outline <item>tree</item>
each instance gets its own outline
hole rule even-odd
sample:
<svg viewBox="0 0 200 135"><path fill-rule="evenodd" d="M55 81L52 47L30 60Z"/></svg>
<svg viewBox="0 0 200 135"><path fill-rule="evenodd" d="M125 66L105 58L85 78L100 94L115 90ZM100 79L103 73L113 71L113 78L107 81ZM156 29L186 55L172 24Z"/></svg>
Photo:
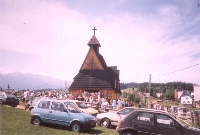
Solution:
<svg viewBox="0 0 200 135"><path fill-rule="evenodd" d="M127 94L128 95L124 90L121 96L123 98L127 98Z"/></svg>
<svg viewBox="0 0 200 135"><path fill-rule="evenodd" d="M134 101L135 103L139 103L140 102L140 98L138 94L135 94Z"/></svg>
<svg viewBox="0 0 200 135"><path fill-rule="evenodd" d="M170 99L174 99L174 90L173 89L170 89L166 90L166 93L164 95L166 98L172 100Z"/></svg>
<svg viewBox="0 0 200 135"><path fill-rule="evenodd" d="M128 93L127 97L127 101L134 101L134 95L130 93Z"/></svg>

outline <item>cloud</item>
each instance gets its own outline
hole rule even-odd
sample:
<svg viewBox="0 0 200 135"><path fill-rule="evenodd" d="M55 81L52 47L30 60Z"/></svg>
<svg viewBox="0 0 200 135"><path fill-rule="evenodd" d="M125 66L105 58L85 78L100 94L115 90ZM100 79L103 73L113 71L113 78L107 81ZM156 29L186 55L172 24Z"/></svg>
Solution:
<svg viewBox="0 0 200 135"><path fill-rule="evenodd" d="M72 3L61 1L37 1L2 1L0 12L0 27L1 31L0 48L4 50L8 53L12 53L18 64L16 67L11 67L11 59L7 59L9 64L1 67L2 72L18 70L28 73L28 72L46 75L59 79L68 80L72 80L79 70L89 49L87 44L93 34L92 28L96 26L97 30L96 35L101 45L100 52L103 56L108 66L119 66L121 82L131 82L129 81L142 82L147 81L150 73L153 76L163 74L181 69L185 67L193 65L199 62L200 58L197 57L200 51L199 43L200 35L200 27L197 27L200 21L200 17L197 9L191 8L195 5L195 1L191 3L186 1L182 3L178 1L161 4L156 4L146 10L138 5L138 1L135 1L130 4L138 8L134 9L124 7L128 3L125 1L118 1L113 6L113 2L108 2L102 11L99 6L92 8L92 3L88 4L85 1ZM177 80L182 80L198 82L198 79L195 80L191 77L180 76L178 72L175 76L163 76L151 81L158 81L162 82ZM179 72L190 76L196 76L198 69L194 68L185 72ZM27 63L24 67L21 66L24 61ZM105 5L105 3L100 2L101 5ZM16 54L15 52L21 53L22 55ZM19 69L19 64L21 68Z"/></svg>

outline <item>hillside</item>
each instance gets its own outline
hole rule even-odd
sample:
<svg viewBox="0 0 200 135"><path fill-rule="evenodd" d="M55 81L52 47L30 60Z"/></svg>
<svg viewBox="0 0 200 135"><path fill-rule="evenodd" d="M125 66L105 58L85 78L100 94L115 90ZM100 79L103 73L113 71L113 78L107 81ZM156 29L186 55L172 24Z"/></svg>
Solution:
<svg viewBox="0 0 200 135"><path fill-rule="evenodd" d="M25 74L18 72L13 72L15 73L3 74L0 73L0 87L4 89L7 89L9 83L10 89L16 89L14 90L20 89L18 90L27 89L33 90L42 89L60 89L65 87L65 81L54 79L50 77L46 76L30 74ZM67 86L68 86L71 84L68 82L66 82Z"/></svg>

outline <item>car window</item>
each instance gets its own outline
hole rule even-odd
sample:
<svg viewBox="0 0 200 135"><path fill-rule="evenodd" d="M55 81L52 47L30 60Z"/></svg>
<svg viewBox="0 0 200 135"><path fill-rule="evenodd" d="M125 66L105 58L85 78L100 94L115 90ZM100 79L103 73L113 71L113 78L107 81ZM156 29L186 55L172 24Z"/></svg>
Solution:
<svg viewBox="0 0 200 135"><path fill-rule="evenodd" d="M135 108L129 108L129 113L135 110Z"/></svg>
<svg viewBox="0 0 200 135"><path fill-rule="evenodd" d="M126 108L124 109L123 109L119 111L118 110L118 114L125 115L129 114L131 112L135 110L132 108Z"/></svg>
<svg viewBox="0 0 200 135"><path fill-rule="evenodd" d="M156 114L157 123L158 125L169 126L174 126L175 125L174 120L169 117L165 115L160 114Z"/></svg>
<svg viewBox="0 0 200 135"><path fill-rule="evenodd" d="M141 112L138 116L134 118L134 121L137 122L146 122L144 123L148 122L154 124L154 117L152 113Z"/></svg>
<svg viewBox="0 0 200 135"><path fill-rule="evenodd" d="M41 97L36 97L33 101L31 105L34 106L35 106L35 105L37 102L38 101L43 98Z"/></svg>
<svg viewBox="0 0 200 135"><path fill-rule="evenodd" d="M59 102L52 102L51 108L52 110L64 112L64 107L63 103Z"/></svg>
<svg viewBox="0 0 200 135"><path fill-rule="evenodd" d="M39 105L38 103L38 108L44 109L48 109L50 104L50 101L40 101Z"/></svg>
<svg viewBox="0 0 200 135"><path fill-rule="evenodd" d="M86 104L83 102L76 102L76 104L77 104L79 108L88 108L87 104Z"/></svg>
<svg viewBox="0 0 200 135"><path fill-rule="evenodd" d="M68 110L73 113L81 113L82 112L74 103L70 102L66 102L64 103Z"/></svg>

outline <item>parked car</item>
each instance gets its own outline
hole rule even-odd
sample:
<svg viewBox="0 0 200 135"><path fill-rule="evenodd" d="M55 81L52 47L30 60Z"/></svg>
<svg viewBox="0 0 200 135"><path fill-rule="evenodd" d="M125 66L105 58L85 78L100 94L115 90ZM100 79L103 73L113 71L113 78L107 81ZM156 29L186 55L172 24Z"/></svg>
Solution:
<svg viewBox="0 0 200 135"><path fill-rule="evenodd" d="M80 109L82 111L88 114L90 114L96 116L98 114L98 110L97 110L93 108L88 106L84 101L74 100L69 100L72 102L77 105Z"/></svg>
<svg viewBox="0 0 200 135"><path fill-rule="evenodd" d="M125 117L124 118L119 120L118 125L116 129L119 135L148 135L153 134L158 135L156 134L163 135L200 135L200 129L190 127L179 122L174 116L167 112L159 110L147 109L136 109L136 110L129 114Z"/></svg>
<svg viewBox="0 0 200 135"><path fill-rule="evenodd" d="M95 127L96 125L95 117L93 116L82 112L73 102L64 100L46 99L42 99L38 101L37 102L34 107L31 111L31 123L36 126L40 125L44 123L48 123L61 125L70 127L71 130L76 132L80 132L82 130L90 130L90 129Z"/></svg>
<svg viewBox="0 0 200 135"><path fill-rule="evenodd" d="M17 107L15 106L19 105L19 99L13 94L5 92L0 92L0 106L4 105L8 105L12 107Z"/></svg>
<svg viewBox="0 0 200 135"><path fill-rule="evenodd" d="M191 114L188 108L184 107L178 107L177 110L178 115L181 116L190 116Z"/></svg>
<svg viewBox="0 0 200 135"><path fill-rule="evenodd" d="M126 107L116 112L109 112L98 114L97 114L96 118L97 124L103 126L101 127L109 128L111 126L116 126L118 125L118 121L122 118L126 116L128 114L136 109L135 107Z"/></svg>

